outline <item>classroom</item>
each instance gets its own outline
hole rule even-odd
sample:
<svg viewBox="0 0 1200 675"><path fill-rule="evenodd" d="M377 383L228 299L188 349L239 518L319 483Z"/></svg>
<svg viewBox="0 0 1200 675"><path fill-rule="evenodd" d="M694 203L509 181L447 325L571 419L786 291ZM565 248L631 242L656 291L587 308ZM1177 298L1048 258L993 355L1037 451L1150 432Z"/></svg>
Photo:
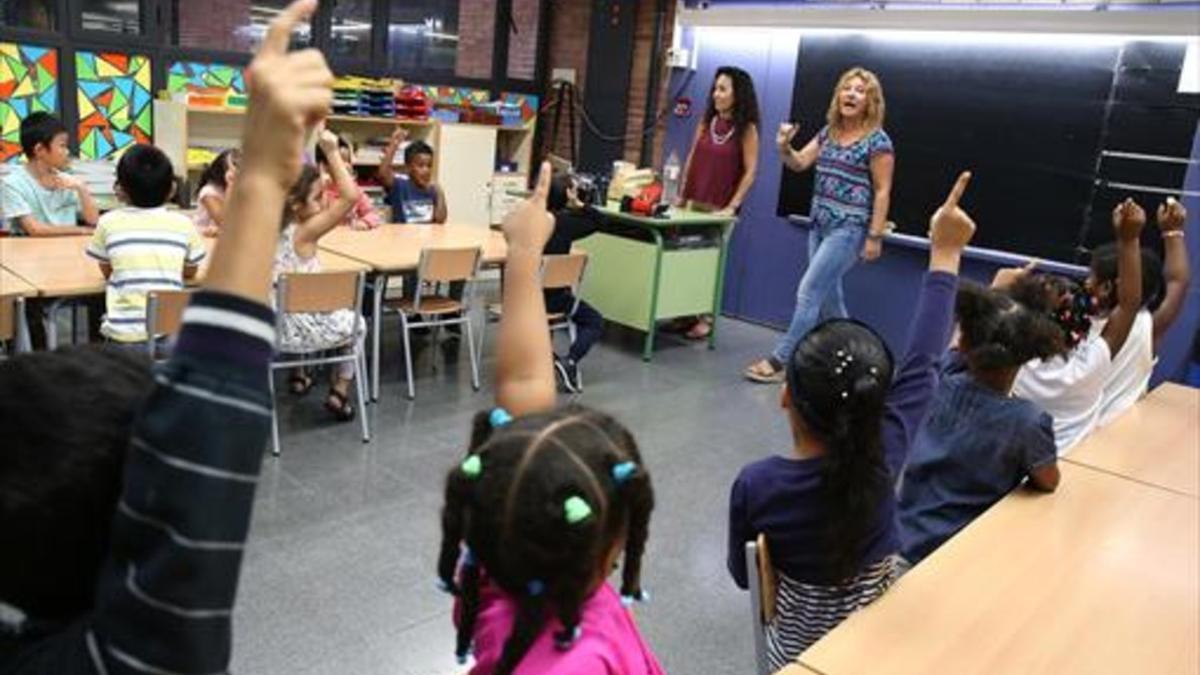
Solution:
<svg viewBox="0 0 1200 675"><path fill-rule="evenodd" d="M1142 673L1200 675L1200 182L1200 4L1192 0L877 0L4 0L0 15L0 675L256 673L260 675L965 675Z"/></svg>

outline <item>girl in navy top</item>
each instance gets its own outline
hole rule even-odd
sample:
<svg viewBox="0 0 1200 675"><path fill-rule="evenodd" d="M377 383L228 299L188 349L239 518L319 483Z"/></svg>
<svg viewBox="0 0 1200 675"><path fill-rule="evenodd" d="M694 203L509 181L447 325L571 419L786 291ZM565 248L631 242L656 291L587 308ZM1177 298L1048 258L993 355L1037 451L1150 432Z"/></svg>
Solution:
<svg viewBox="0 0 1200 675"><path fill-rule="evenodd" d="M1020 366L1032 359L1044 359L1064 354L1074 346L1067 329L1055 319L1056 310L1037 278L1022 275L1007 293L968 284L959 290L955 308L960 330L959 349L947 358L929 416L916 437L899 492L899 519L903 556L908 565L917 563L1027 478L1031 486L1053 492L1059 481L1052 419L1038 404L1010 395Z"/></svg>
<svg viewBox="0 0 1200 675"><path fill-rule="evenodd" d="M781 402L792 428L793 450L787 457L772 457L744 466L731 490L728 567L736 583L745 589L747 581L743 550L745 543L764 533L779 577L776 618L767 626L769 659L773 669L779 669L859 607L877 598L894 579L899 546L892 486L906 458L911 441L933 398L937 366L949 341L960 256L976 228L968 215L957 206L970 176L964 173L932 220L929 272L924 279L907 350L897 370L883 340L866 325L843 319L829 320L807 334L790 356Z"/></svg>

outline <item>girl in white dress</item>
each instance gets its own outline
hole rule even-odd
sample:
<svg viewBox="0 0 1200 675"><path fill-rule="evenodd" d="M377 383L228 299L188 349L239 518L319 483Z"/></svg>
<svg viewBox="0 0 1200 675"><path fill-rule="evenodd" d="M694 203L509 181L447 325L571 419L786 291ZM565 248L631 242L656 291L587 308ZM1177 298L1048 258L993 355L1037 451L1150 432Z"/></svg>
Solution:
<svg viewBox="0 0 1200 675"><path fill-rule="evenodd" d="M286 200L274 269L275 278L284 273L322 271L317 253L319 239L339 224L354 205L358 195L358 188L337 151L337 136L325 129L321 129L318 142L329 160L330 172L338 188L338 198L322 208L322 187L319 171L310 165L304 167L298 180L292 187ZM352 341L362 341L366 324L355 310L345 309L331 312L287 313L281 318L277 348L284 353L309 353L339 348L348 349ZM335 367L325 406L339 421L351 421L356 411L347 397L355 374L353 362L342 362ZM313 387L313 378L298 368L290 378L290 389L293 394L304 395Z"/></svg>

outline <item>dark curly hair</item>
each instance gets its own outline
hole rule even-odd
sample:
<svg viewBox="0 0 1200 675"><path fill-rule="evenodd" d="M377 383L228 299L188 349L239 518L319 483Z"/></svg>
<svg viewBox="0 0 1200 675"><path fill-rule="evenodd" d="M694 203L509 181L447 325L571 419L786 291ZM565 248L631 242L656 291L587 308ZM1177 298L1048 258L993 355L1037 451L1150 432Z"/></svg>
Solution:
<svg viewBox="0 0 1200 675"><path fill-rule="evenodd" d="M1067 334L1053 316L1054 305L1048 294L1020 293L1031 302L1039 301L1035 305L1029 306L1015 300L1009 295L963 280L957 293L955 311L961 332L961 344L963 355L971 367L983 370L998 370L1018 367L1034 358L1044 359L1065 353L1068 349Z"/></svg>
<svg viewBox="0 0 1200 675"><path fill-rule="evenodd" d="M787 380L791 404L807 429L825 444L822 484L828 515L826 533L828 560L825 573L830 584L840 583L856 574L864 544L878 512L879 505L891 488L889 474L881 450L881 426L885 400L892 381L894 366L893 357L881 337L870 327L854 320L834 319L822 323L808 333L798 345L787 365Z"/></svg>
<svg viewBox="0 0 1200 675"><path fill-rule="evenodd" d="M487 412L475 416L467 460L447 474L442 522L443 537L437 567L440 583L461 598L456 651L461 659L469 652L480 608L480 592L484 575L516 601L518 613L495 672L500 675L512 673L553 615L564 628L554 636L559 643L570 644L581 619L581 608L593 591L593 583L616 544L625 541L621 595L641 597L640 570L654 498L650 477L631 433L611 416L583 407L570 407L554 411L530 415L494 430Z"/></svg>
<svg viewBox="0 0 1200 675"><path fill-rule="evenodd" d="M717 115L715 103L711 92L720 76L726 76L732 81L734 98L732 115L734 124L735 132L739 138L745 129L752 125L760 128L760 118L759 107L753 80L745 70L734 66L720 66L714 75L713 84L710 88L707 105L703 120L705 130Z"/></svg>
<svg viewBox="0 0 1200 675"><path fill-rule="evenodd" d="M1142 275L1142 306L1152 311L1156 310L1164 299L1165 287L1162 261L1154 251L1147 247L1141 247L1142 261L1141 267ZM1090 271L1094 281L1100 283L1109 283L1115 287L1118 276L1118 251L1115 243L1108 243L1093 250L1091 256ZM1116 294L1115 289L1108 297L1101 300L1105 309L1110 309L1116 305Z"/></svg>
<svg viewBox="0 0 1200 675"><path fill-rule="evenodd" d="M240 166L241 152L237 149L226 149L219 154L204 169L197 183L197 195L204 186L210 184L225 190L229 187L226 181L226 174L229 168Z"/></svg>
<svg viewBox="0 0 1200 675"><path fill-rule="evenodd" d="M1089 334L1095 310L1094 299L1078 280L1057 274L1045 273L1035 273L1022 276L1006 291L1007 295L1028 308L1042 311L1054 321L1063 332L1066 350L1074 349Z"/></svg>

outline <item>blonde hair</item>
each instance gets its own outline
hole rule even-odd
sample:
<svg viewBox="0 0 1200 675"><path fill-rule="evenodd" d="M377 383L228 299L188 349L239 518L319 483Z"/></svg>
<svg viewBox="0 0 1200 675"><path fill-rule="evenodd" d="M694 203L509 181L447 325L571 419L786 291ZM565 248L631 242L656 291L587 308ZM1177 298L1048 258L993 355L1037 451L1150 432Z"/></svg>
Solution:
<svg viewBox="0 0 1200 675"><path fill-rule="evenodd" d="M854 67L843 73L839 79L832 95L827 114L827 122L830 127L837 128L841 127L843 120L840 110L839 99L840 92L851 79L862 79L866 86L866 106L864 116L864 121L868 129L874 130L882 127L885 115L885 104L882 86L878 77L872 72L861 67Z"/></svg>

